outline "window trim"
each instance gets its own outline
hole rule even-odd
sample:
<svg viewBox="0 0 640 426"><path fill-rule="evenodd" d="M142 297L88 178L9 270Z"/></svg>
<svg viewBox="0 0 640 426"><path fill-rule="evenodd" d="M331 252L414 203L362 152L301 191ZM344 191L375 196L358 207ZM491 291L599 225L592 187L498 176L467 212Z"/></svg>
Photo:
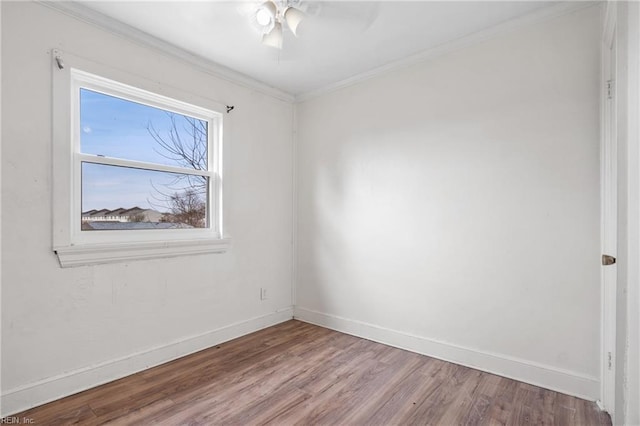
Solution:
<svg viewBox="0 0 640 426"><path fill-rule="evenodd" d="M228 119L225 113L225 106L212 100L171 87L56 50L52 50L53 94L53 189L52 193L53 223L53 247L62 267L207 253L225 252L230 244L230 239L223 233L222 146L228 135ZM208 227L193 229L147 230L81 231L81 168L83 162L108 165L131 167L154 171L192 174L209 177L207 219ZM79 97L80 87L86 89L208 121L208 170L189 169L152 163L82 153L80 149ZM59 62L65 64L61 69Z"/></svg>

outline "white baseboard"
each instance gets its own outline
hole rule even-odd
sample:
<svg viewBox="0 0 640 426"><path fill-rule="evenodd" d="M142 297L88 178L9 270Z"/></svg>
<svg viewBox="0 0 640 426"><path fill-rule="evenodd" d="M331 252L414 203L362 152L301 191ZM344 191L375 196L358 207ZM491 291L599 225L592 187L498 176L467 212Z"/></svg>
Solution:
<svg viewBox="0 0 640 426"><path fill-rule="evenodd" d="M0 417L8 416L22 411L135 373L288 320L292 318L363 338L484 371L589 400L598 400L600 384L597 378L520 359L480 351L405 333L366 323L297 307L289 307L280 311L229 325L201 334L119 358L65 373L9 390L2 395Z"/></svg>
<svg viewBox="0 0 640 426"><path fill-rule="evenodd" d="M9 390L2 394L0 406L2 410L0 417L8 416L25 410L135 373L170 361L276 324L292 319L293 309L289 307L273 313L228 325L199 335L193 336L116 359L68 372Z"/></svg>
<svg viewBox="0 0 640 426"><path fill-rule="evenodd" d="M598 378L525 360L464 347L419 336L409 334L354 320L326 314L311 310L294 307L294 318L299 320L370 340L480 370L585 399L595 401L599 398L600 383Z"/></svg>

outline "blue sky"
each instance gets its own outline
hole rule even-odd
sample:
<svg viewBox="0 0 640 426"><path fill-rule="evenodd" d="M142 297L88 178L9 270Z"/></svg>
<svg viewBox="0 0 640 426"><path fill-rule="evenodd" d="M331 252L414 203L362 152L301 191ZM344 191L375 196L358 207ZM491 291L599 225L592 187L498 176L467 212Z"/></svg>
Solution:
<svg viewBox="0 0 640 426"><path fill-rule="evenodd" d="M147 127L151 124L164 140L170 140L169 131L172 127L171 116L180 124L176 127L179 135L185 143L192 138L181 124L184 120L184 116L133 102L87 90L81 89L80 100L81 151L85 153L167 165L180 166L177 162L161 156L163 150L152 137ZM162 196L157 190L167 193L171 192L170 184L175 180L175 174L128 168L90 164L83 164L82 210L101 209L130 208L135 206L162 210Z"/></svg>

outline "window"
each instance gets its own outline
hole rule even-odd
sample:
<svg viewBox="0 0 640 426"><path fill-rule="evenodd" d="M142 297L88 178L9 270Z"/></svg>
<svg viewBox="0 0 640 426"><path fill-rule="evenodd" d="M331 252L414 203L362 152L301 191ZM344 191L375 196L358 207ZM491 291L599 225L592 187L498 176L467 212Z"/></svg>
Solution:
<svg viewBox="0 0 640 426"><path fill-rule="evenodd" d="M54 249L63 267L138 259L225 251L229 242L222 233L222 176L223 106L206 99L173 90L175 97L147 90L148 85L163 90L159 85L65 54L63 67L61 52L54 51L54 116ZM85 69L104 71L100 76Z"/></svg>

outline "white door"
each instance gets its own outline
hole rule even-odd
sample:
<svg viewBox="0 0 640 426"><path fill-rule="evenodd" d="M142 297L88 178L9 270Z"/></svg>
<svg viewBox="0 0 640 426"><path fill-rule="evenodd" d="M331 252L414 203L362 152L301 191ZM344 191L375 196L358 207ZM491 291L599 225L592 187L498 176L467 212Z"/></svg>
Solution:
<svg viewBox="0 0 640 426"><path fill-rule="evenodd" d="M615 368L617 267L615 261L617 254L617 124L616 101L616 27L615 22L616 10L615 3L609 2L603 42L603 56L602 131L601 154L601 233L602 265L601 270L602 328L601 401L603 408L614 416L615 400Z"/></svg>

